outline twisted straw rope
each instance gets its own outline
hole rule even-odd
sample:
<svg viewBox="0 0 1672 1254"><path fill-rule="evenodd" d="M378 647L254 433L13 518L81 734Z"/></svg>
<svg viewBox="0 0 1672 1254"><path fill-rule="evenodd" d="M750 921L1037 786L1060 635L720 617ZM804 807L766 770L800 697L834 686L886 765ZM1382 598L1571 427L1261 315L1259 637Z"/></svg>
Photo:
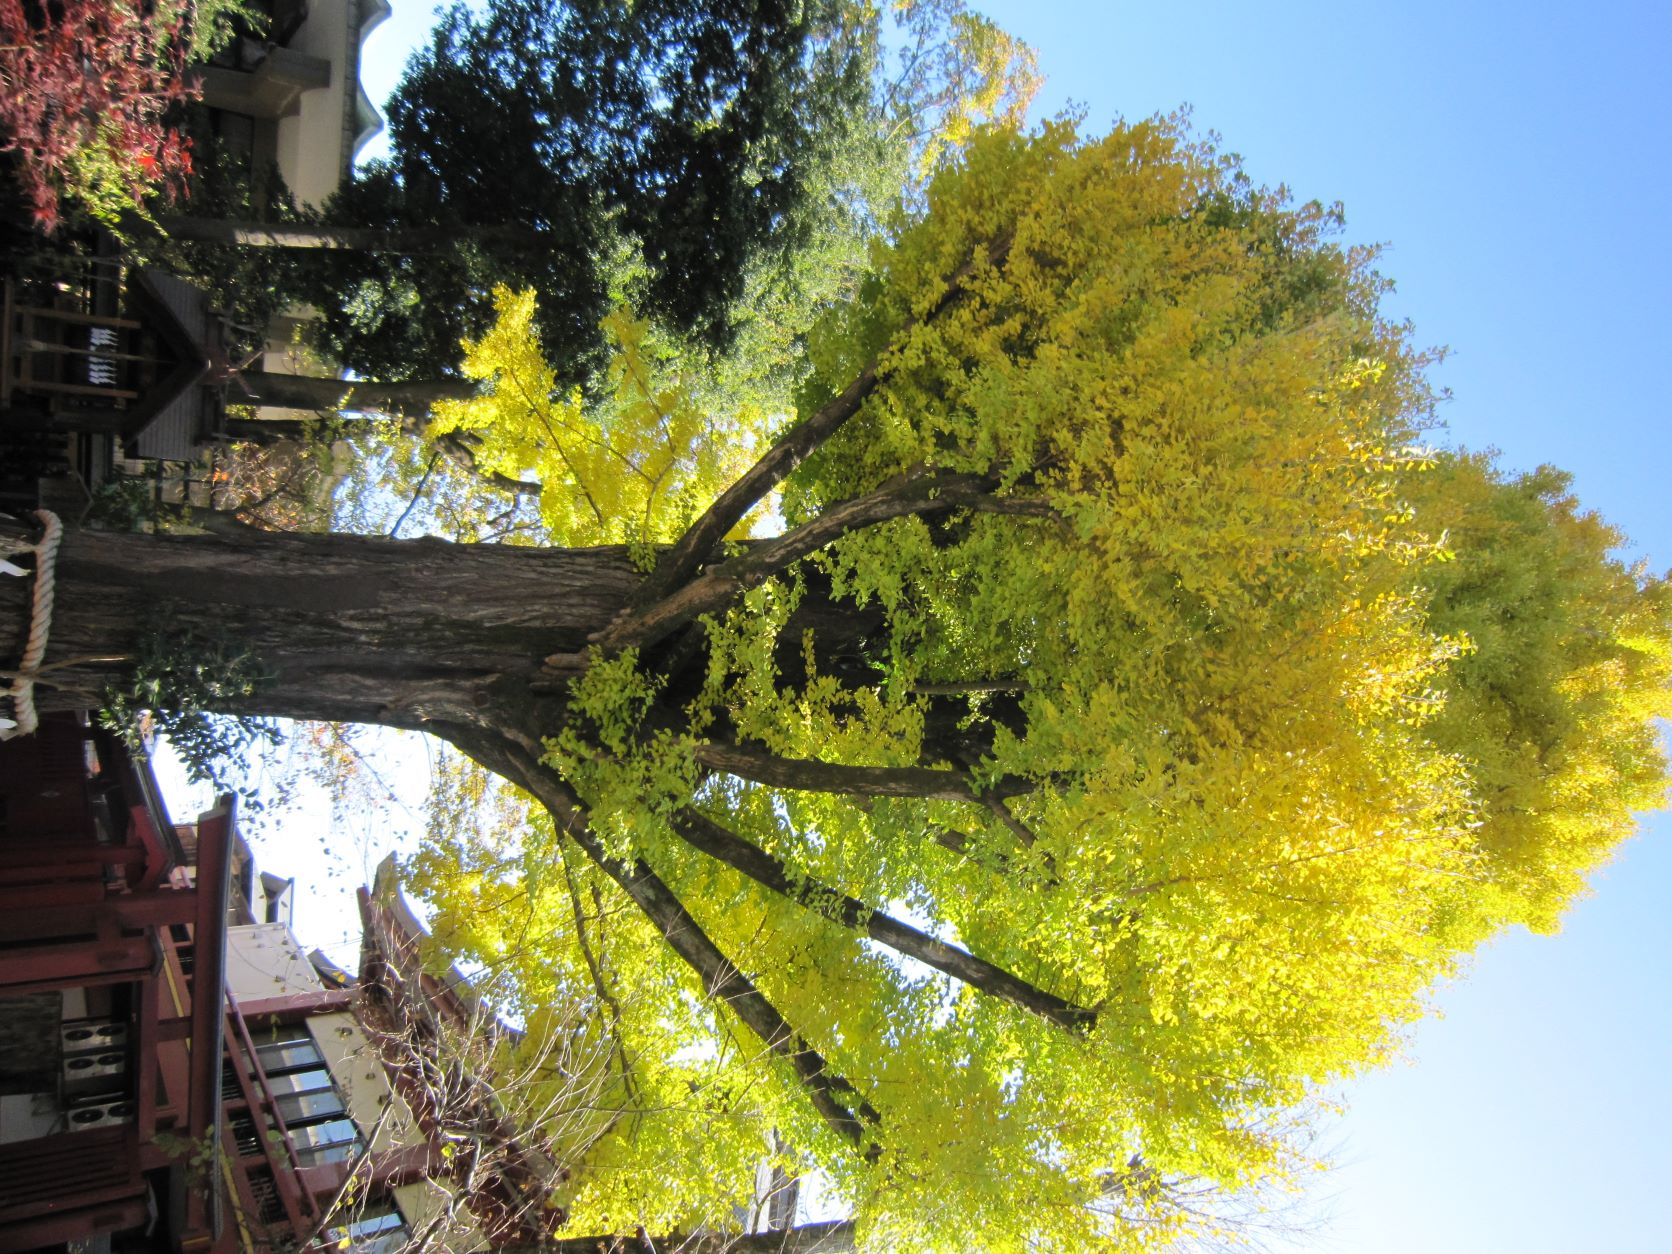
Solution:
<svg viewBox="0 0 1672 1254"><path fill-rule="evenodd" d="M43 536L36 544L10 547L5 556L31 552L36 554L35 583L28 641L14 677L5 694L11 698L16 720L0 718L0 741L33 733L39 725L33 699L34 682L39 675L49 637L55 593L55 560L62 537L62 525L57 515L47 510L37 510L34 515L43 525ZM10 574L24 574L21 569L0 562Z"/></svg>

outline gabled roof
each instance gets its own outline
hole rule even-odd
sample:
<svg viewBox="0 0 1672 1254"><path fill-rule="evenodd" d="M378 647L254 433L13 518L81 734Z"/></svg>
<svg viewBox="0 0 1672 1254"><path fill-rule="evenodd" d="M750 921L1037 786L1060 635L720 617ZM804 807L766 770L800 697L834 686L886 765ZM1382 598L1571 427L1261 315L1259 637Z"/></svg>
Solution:
<svg viewBox="0 0 1672 1254"><path fill-rule="evenodd" d="M130 271L126 295L130 310L141 317L161 339L175 364L130 410L123 437L134 446L135 456L168 460L192 460L200 440L214 431L222 400L211 384L212 361L225 352L224 323L211 311L209 295L188 282L149 266Z"/></svg>

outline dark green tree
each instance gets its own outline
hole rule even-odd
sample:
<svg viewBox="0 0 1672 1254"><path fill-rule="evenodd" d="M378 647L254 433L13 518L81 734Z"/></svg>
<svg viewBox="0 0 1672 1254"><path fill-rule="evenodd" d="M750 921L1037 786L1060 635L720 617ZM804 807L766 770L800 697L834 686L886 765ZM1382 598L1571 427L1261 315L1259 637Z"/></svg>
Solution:
<svg viewBox="0 0 1672 1254"><path fill-rule="evenodd" d="M723 345L748 266L761 256L789 257L810 228L802 205L830 117L863 111L870 85L860 52L825 41L814 54L822 7L783 0L657 0L632 6L594 1L493 0L480 15L458 6L443 17L428 48L416 55L388 108L394 153L349 183L324 211L327 225L439 231L449 243L413 252L334 250L317 254L308 268L307 295L325 314L318 328L325 351L363 375L395 380L453 365L462 336L481 333L492 316L488 293L496 282L543 292L542 342L565 378L584 380L600 360L599 324L615 299L630 295L652 319L709 345Z"/></svg>
<svg viewBox="0 0 1672 1254"><path fill-rule="evenodd" d="M366 168L321 215L193 197L192 216L161 219L171 238L194 243L196 255L261 252L258 264L283 277L300 264L305 283L284 277L282 299L303 299L325 312L318 346L363 376L389 380L425 377L455 366L461 337L485 330L496 283L541 292L543 346L565 384L590 380L599 361L601 315L623 299L651 318L677 352L728 350L755 374L798 374L799 341L817 310L847 295L865 266L868 244L900 195L921 210L914 188L980 117L1018 122L1038 81L1031 51L955 0L914 0L883 13L861 0L732 0L715 6L668 0L631 7L591 2L548 7L506 0L480 14L448 13L389 105L394 156ZM277 265L270 249L293 250Z"/></svg>

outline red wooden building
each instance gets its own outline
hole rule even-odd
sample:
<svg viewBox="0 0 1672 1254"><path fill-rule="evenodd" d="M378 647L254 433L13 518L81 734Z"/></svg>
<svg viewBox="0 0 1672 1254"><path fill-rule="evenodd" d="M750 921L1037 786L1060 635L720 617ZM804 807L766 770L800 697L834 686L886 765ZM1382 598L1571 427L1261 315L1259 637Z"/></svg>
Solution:
<svg viewBox="0 0 1672 1254"><path fill-rule="evenodd" d="M411 1234L393 1190L429 1178L441 1165L410 1113L385 1117L393 1093L380 1055L359 1027L353 981L304 957L286 925L290 882L256 874L248 848L235 832L230 797L189 828L171 823L147 766L133 761L118 739L69 714L51 714L34 734L0 742L0 1254L38 1250L229 1254L315 1248L393 1251ZM343 1187L352 1172L361 1178L348 1199Z"/></svg>
<svg viewBox="0 0 1672 1254"><path fill-rule="evenodd" d="M192 827L172 823L147 766L79 714L46 714L36 734L0 741L0 1253L235 1254L342 1249L391 1254L422 1233L433 1250L463 1250L535 1242L553 1234L564 1217L553 1196L566 1176L508 1117L487 1073L474 1067L513 1035L456 971L440 976L424 966L424 931L398 894L391 864L380 868L377 890L361 894L364 940L359 980L302 951L288 927L289 881L257 873L226 798Z"/></svg>
<svg viewBox="0 0 1672 1254"><path fill-rule="evenodd" d="M46 715L37 734L0 742L0 1254L131 1232L143 1233L149 1248L209 1249L227 1225L218 1190L194 1187L193 1172L211 1157L192 1150L212 1143L220 1124L223 983L230 850L234 840L231 798L199 819L191 868L147 769L134 763L116 738L89 728L80 716Z"/></svg>

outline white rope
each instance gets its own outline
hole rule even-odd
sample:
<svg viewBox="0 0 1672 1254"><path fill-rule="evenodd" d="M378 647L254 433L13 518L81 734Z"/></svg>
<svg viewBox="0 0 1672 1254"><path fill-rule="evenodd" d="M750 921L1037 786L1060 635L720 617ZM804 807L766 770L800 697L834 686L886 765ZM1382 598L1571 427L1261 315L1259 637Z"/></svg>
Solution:
<svg viewBox="0 0 1672 1254"><path fill-rule="evenodd" d="M31 734L38 728L38 719L33 700L33 689L48 643L55 592L55 560L62 536L62 525L57 515L47 510L36 510L36 516L43 526L43 537L35 544L8 546L3 553L7 557L32 551L36 556L34 594L28 641L13 680L3 694L10 697L16 719L0 718L0 740ZM27 572L7 561L0 560L0 573L23 575Z"/></svg>

